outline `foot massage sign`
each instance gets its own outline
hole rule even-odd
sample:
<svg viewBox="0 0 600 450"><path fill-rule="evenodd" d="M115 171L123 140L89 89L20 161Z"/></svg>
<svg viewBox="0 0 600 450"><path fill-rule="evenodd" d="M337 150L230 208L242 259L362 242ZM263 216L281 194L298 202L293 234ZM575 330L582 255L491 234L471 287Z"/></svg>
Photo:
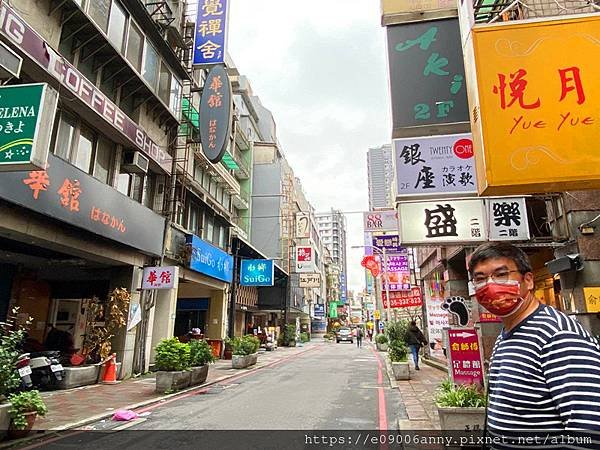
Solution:
<svg viewBox="0 0 600 450"><path fill-rule="evenodd" d="M448 332L448 341L452 380L456 384L475 384L483 386L483 366L478 335L476 329L463 328L459 329L450 329Z"/></svg>

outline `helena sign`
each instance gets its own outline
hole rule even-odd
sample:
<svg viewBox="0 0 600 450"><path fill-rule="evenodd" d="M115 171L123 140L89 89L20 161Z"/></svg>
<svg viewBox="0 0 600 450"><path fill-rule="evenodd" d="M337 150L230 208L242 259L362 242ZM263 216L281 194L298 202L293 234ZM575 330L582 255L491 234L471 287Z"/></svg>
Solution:
<svg viewBox="0 0 600 450"><path fill-rule="evenodd" d="M0 87L0 171L30 170L45 169L58 97L58 92L44 83L26 84Z"/></svg>

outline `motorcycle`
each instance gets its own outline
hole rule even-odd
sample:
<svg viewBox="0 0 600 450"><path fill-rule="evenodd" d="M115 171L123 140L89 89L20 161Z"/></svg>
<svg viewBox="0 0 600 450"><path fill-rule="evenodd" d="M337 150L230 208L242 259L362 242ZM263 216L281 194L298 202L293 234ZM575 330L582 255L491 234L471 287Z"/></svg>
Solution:
<svg viewBox="0 0 600 450"><path fill-rule="evenodd" d="M25 390L30 389L33 385L31 378L32 370L30 366L30 360L29 353L24 353L19 356L15 365L19 375L21 381L20 386L20 390Z"/></svg>
<svg viewBox="0 0 600 450"><path fill-rule="evenodd" d="M32 370L31 379L34 386L39 389L45 389L49 390L58 388L60 383L65 376L65 372L60 360L60 351L44 351L42 352L35 352L30 354L30 360L29 364Z"/></svg>

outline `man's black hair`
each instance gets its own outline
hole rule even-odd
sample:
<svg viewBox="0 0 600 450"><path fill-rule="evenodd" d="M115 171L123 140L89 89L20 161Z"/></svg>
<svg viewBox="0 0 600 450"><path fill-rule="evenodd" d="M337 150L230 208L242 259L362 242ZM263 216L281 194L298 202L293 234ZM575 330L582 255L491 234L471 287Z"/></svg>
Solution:
<svg viewBox="0 0 600 450"><path fill-rule="evenodd" d="M473 277L473 272L476 265L490 259L499 258L507 258L511 260L516 264L517 268L522 275L533 271L531 264L528 257L520 248L508 243L488 243L480 246L473 253L469 262L469 272Z"/></svg>

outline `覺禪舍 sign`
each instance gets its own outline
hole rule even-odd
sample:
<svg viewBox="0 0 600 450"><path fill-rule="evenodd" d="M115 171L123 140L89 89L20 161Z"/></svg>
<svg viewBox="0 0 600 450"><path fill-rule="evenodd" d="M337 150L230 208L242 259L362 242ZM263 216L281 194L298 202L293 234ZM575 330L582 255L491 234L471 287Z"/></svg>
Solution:
<svg viewBox="0 0 600 450"><path fill-rule="evenodd" d="M38 84L25 84L0 87L0 171L19 171L41 169L45 169L48 155L51 135L58 98L58 92L44 83Z"/></svg>
<svg viewBox="0 0 600 450"><path fill-rule="evenodd" d="M468 82L472 129L478 179L478 190L481 195L509 195L600 188L600 155L598 151L598 137L600 133L600 82L600 15L586 15L580 17L527 22L521 21L490 25L475 25L465 47L467 61L472 60Z"/></svg>
<svg viewBox="0 0 600 450"><path fill-rule="evenodd" d="M228 14L228 0L197 0L197 7L193 59L193 64L198 65L224 63L226 51Z"/></svg>

